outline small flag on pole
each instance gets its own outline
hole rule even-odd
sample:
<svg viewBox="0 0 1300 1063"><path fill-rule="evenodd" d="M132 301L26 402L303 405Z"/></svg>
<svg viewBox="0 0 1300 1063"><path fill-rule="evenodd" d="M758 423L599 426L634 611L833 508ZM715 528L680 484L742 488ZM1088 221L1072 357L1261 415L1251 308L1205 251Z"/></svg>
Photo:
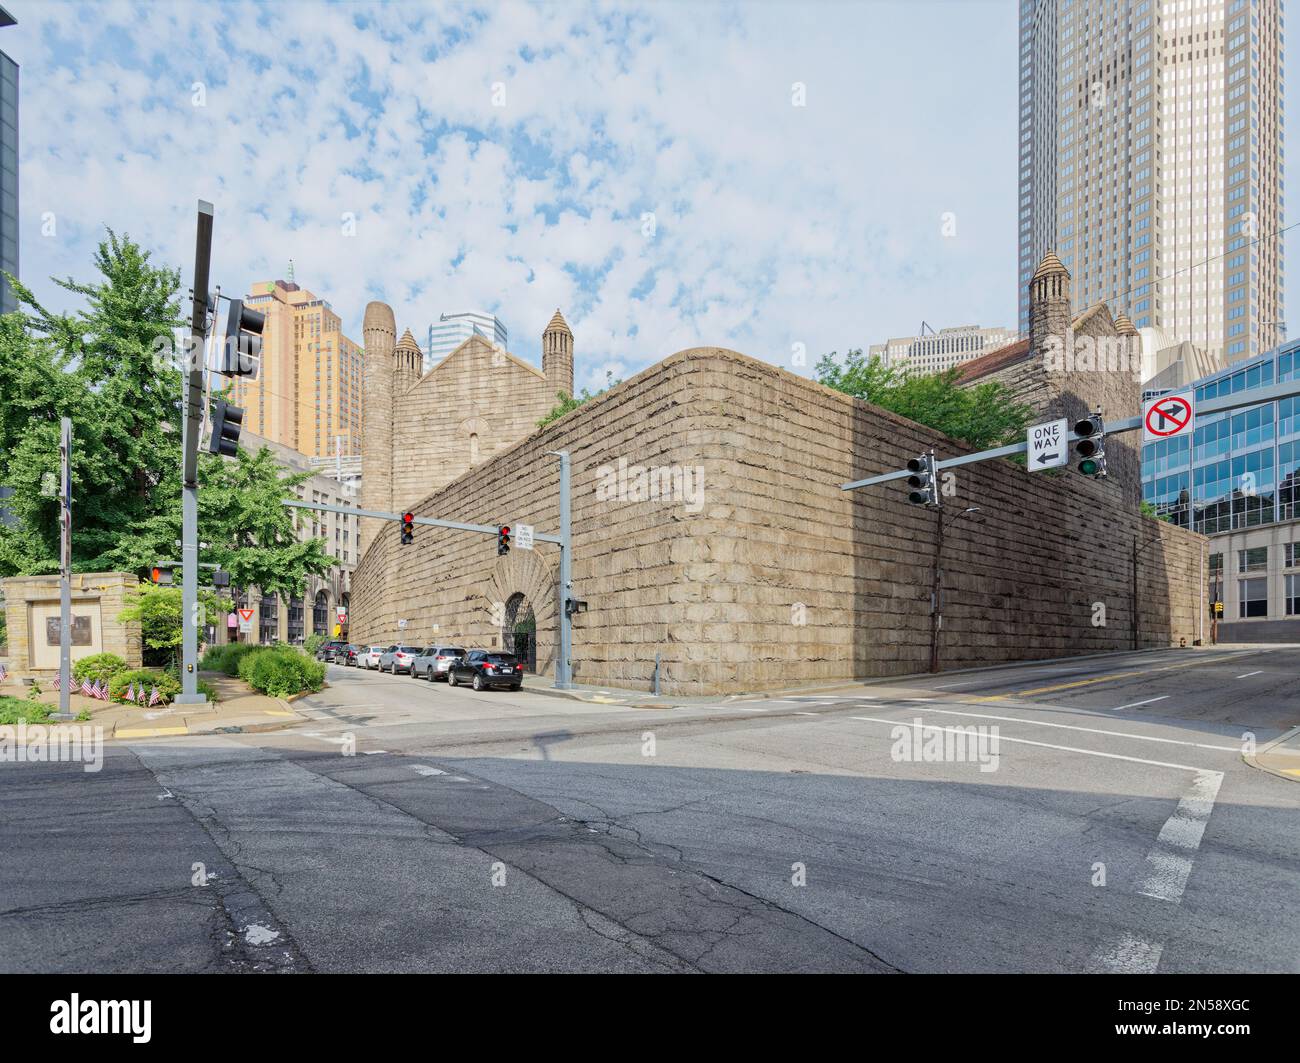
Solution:
<svg viewBox="0 0 1300 1063"><path fill-rule="evenodd" d="M83 679L80 690L82 694L88 696L93 696L93 687L88 679Z"/></svg>
<svg viewBox="0 0 1300 1063"><path fill-rule="evenodd" d="M6 668L2 665L0 665L0 682L4 682L7 677L7 672Z"/></svg>
<svg viewBox="0 0 1300 1063"><path fill-rule="evenodd" d="M135 698L134 682L132 681L129 685L125 695L125 700L127 701L134 702Z"/></svg>
<svg viewBox="0 0 1300 1063"><path fill-rule="evenodd" d="M137 704L144 705L146 701L146 691L142 682L137 691L136 700Z"/></svg>
<svg viewBox="0 0 1300 1063"><path fill-rule="evenodd" d="M149 699L148 705L151 707L160 702L161 700L157 687L155 685L152 689Z"/></svg>
<svg viewBox="0 0 1300 1063"><path fill-rule="evenodd" d="M53 688L55 692L60 691L61 687L61 674L56 674L53 679ZM0 679L2 679L3 668L0 668Z"/></svg>

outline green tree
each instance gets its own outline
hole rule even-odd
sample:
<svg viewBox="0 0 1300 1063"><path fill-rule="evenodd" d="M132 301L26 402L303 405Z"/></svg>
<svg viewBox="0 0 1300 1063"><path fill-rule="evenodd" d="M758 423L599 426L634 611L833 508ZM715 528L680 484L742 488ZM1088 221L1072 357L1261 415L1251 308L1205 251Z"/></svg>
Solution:
<svg viewBox="0 0 1300 1063"><path fill-rule="evenodd" d="M91 285L56 279L58 286L84 297L87 305L73 315L54 315L39 304L29 289L8 275L22 310L0 321L0 481L14 490L9 505L18 526L0 529L0 573L48 573L57 569L58 543L57 500L48 489L58 482L59 421L65 415L73 421L74 570L91 571L113 568L113 552L120 540L156 514L161 499L179 491L180 372L170 355L175 330L179 325L179 272L150 265L148 252L110 230L94 256L98 279Z"/></svg>
<svg viewBox="0 0 1300 1063"><path fill-rule="evenodd" d="M46 573L58 570L58 484L59 418L67 416L73 420L73 566L76 571L127 570L144 576L157 561L176 557L181 530L180 470L181 372L173 353L176 330L180 325L179 273L150 265L148 252L110 230L94 256L99 279L88 286L68 280L55 283L85 298L86 307L77 314L57 316L44 309L21 283L9 277L25 311L0 317L0 481L15 492L5 503L18 520L13 526L0 525L0 575ZM266 593L288 597L301 592L309 575L325 573L333 563L321 539L298 542L292 513L281 505L310 474L283 474L269 449L253 455L242 449L235 460L200 454L200 540L211 545L202 560L226 567L236 586L258 585Z"/></svg>
<svg viewBox="0 0 1300 1063"><path fill-rule="evenodd" d="M563 392L556 392L557 403L547 414L537 421L537 427L544 427L566 415L592 399L619 384L621 380L613 379L612 373L607 372L606 381L606 387L594 393L585 388L581 392L577 397L571 396Z"/></svg>
<svg viewBox="0 0 1300 1063"><path fill-rule="evenodd" d="M1029 406L1015 401L1004 386L996 382L987 382L969 387L960 386L960 370L955 368L937 374L913 375L885 366L878 356L866 357L860 348L849 351L841 364L835 351L824 356L815 367L816 379L824 385L877 405L964 442L976 449L990 448L1015 441L1022 436L1033 414Z"/></svg>
<svg viewBox="0 0 1300 1063"><path fill-rule="evenodd" d="M119 615L123 622L140 622L146 665L162 665L178 669L180 651L183 639L183 593L180 587L144 584L130 593L127 605ZM210 590L200 589L199 600L204 612L199 622L218 619L231 609L231 600L219 597Z"/></svg>

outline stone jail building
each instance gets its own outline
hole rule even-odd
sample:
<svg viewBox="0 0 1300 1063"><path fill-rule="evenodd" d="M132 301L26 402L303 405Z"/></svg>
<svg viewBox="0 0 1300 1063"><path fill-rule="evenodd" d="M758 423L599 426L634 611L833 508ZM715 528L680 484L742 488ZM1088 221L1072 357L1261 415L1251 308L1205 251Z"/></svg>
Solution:
<svg viewBox="0 0 1300 1063"><path fill-rule="evenodd" d="M405 476L393 502L423 515L476 523L527 523L554 533L558 519L558 460L546 452L564 449L572 455L573 593L589 605L574 622L573 670L577 682L648 690L658 655L665 693L714 694L927 670L934 657L941 669L1196 641L1204 538L1140 514L1122 474L1109 482L1086 479L1071 470L1035 474L1005 459L960 468L938 511L909 505L901 482L845 493L841 483L902 468L907 459L933 446L942 459L967 449L930 429L735 351L704 347L679 352L544 427L469 463L464 424L444 411L411 428L413 451L368 455L397 467L451 453L450 465ZM353 638L397 642L399 618L409 621L401 640L515 648L517 631L536 646L536 671L551 672L557 640L557 549L545 544L499 557L491 537L417 526L413 545L400 546L398 525L379 527L353 578ZM1050 366L1041 377L1051 394L1091 400L1090 383ZM492 346L483 342L469 352L470 366L491 367ZM387 327L392 317L375 312L366 325ZM478 400L488 410L506 401L489 393ZM435 424L450 438L431 439Z"/></svg>

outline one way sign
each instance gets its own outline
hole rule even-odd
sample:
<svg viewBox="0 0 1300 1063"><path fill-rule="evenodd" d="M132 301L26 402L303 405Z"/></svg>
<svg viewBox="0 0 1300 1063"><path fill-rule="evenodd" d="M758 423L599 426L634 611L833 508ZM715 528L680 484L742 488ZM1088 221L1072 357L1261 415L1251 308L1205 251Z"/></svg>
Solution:
<svg viewBox="0 0 1300 1063"><path fill-rule="evenodd" d="M1037 471L1067 464L1069 444L1068 419L1061 419L1031 426L1027 430L1027 457L1030 471Z"/></svg>

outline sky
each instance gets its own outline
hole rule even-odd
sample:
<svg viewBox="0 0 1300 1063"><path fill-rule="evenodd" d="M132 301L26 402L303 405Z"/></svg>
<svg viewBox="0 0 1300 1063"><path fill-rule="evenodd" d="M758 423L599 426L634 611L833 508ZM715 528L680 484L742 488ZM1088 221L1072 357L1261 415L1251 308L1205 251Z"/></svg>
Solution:
<svg viewBox="0 0 1300 1063"><path fill-rule="evenodd" d="M381 298L421 343L440 312L495 311L508 327L512 352L539 363L541 330L558 307L574 329L577 385L598 388L689 346L722 345L808 375L821 355L915 333L921 325L1016 326L1017 36L1016 0L561 4L155 2L146 4L3 0L20 24L0 32L0 47L21 64L21 276L51 310L78 306L48 276L89 279L94 246L109 226L152 249L155 261L192 273L195 205L200 197L215 204L213 280L228 294L295 269L296 282L329 301L356 342L367 301Z"/></svg>

